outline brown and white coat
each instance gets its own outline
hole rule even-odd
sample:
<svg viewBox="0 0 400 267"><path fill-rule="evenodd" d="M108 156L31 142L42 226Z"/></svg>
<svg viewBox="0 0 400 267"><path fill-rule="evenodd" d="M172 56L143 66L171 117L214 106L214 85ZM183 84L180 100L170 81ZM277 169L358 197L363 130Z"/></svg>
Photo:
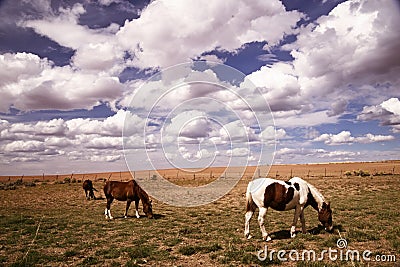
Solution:
<svg viewBox="0 0 400 267"><path fill-rule="evenodd" d="M295 209L294 219L290 230L291 238L295 237L296 225L299 217L302 223L302 232L306 233L304 214L304 208L310 205L318 212L318 218L327 231L331 231L333 227L332 224L332 211L329 203L326 203L324 198L320 192L313 186L299 177L294 177L288 181L284 181L268 178L262 178L256 179L250 182L247 188L246 197L245 234L246 238L251 238L249 226L250 219L258 206L259 209L258 220L262 234L263 239L267 241L272 240L265 229L264 222L264 218L269 207L279 211L285 211Z"/></svg>

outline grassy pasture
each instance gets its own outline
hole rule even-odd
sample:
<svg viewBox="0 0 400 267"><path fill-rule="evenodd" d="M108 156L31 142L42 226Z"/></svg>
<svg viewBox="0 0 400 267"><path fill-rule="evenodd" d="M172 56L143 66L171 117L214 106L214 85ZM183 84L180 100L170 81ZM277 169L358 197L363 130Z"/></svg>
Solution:
<svg viewBox="0 0 400 267"><path fill-rule="evenodd" d="M338 233L348 241L348 249L363 251L368 249L372 252L371 259L378 255L396 255L398 265L400 258L400 212L398 206L398 199L400 188L400 175L383 175L367 177L350 176L341 178L337 177L309 177L309 181L317 187L332 204L334 212L335 231L332 235L317 227L318 223L316 212L311 208L306 209L306 222L309 233L305 235L299 233L293 240L289 236L290 224L293 218L293 212L278 212L270 210L266 217L266 229L274 239L267 243L262 241L256 215L251 222L251 232L254 237L250 240L246 240L243 235L244 213L244 195L249 178L243 178L230 193L214 203L195 208L177 208L152 200L156 219L150 220L144 217L136 220L132 206L129 214L133 217L123 218L125 203L114 201L111 211L115 219L109 222L104 218L105 199L86 201L81 183L39 183L35 186L20 186L13 190L0 190L0 266L193 266L264 266L268 265L287 266L392 266L397 263L368 262L330 261L326 256L324 261L297 261L281 262L274 256L272 260L259 261L256 253L267 245L269 250L314 250L318 253L327 248L337 249L336 241L340 238ZM97 189L102 189L102 181L94 183Z"/></svg>

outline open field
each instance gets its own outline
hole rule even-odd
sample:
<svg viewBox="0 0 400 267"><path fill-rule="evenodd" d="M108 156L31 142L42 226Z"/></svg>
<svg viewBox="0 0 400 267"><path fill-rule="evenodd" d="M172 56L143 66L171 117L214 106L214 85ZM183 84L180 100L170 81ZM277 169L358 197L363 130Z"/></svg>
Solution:
<svg viewBox="0 0 400 267"><path fill-rule="evenodd" d="M86 201L80 181L83 177L75 176L76 182L65 180L63 176L56 180L33 177L34 183L19 183L11 190L0 190L0 266L143 266L258 266L272 265L283 266L395 266L400 261L400 212L398 208L398 197L400 189L400 174L390 174L394 167L395 172L400 170L399 162L391 162L380 169L375 165L377 176L346 176L345 171L362 170L374 175L374 169L370 169L365 165L340 166L304 165L274 166L270 174L278 172L279 178L284 179L291 173L303 177L316 186L331 203L334 213L335 232L331 234L318 227L317 213L311 208L307 208L305 213L308 235L298 234L293 240L289 236L289 229L293 216L293 211L283 212L269 211L266 217L266 228L274 239L267 243L262 241L256 217L251 222L252 240L246 240L243 235L244 213L244 196L247 184L252 178L245 175L231 192L214 203L195 208L177 208L153 200L153 208L157 219L151 220L144 217L136 220L132 206L129 214L133 217L123 218L125 203L114 201L111 211L116 219L107 222L104 217L105 199ZM332 262L325 253L323 261L279 261L275 252L272 260L259 261L257 254L266 244L268 251L289 250L315 250L318 257L323 250L337 249L339 258ZM340 261L340 254L336 242L342 236L348 243L347 249L362 251L368 250L373 253L369 256L373 260L382 255L387 259L397 258L397 262ZM181 184L199 183L200 174L193 178L189 175ZM113 173L111 179L130 178L124 173ZM100 190L104 181L98 180L93 184ZM171 175L177 170L170 170L170 179L179 184ZM331 168L339 174L330 176ZM96 176L108 178L109 173ZM214 179L209 176L204 176L203 180ZM303 175L311 169L309 177ZM95 192L98 197L104 196L99 192ZM86 174L84 178L95 178Z"/></svg>

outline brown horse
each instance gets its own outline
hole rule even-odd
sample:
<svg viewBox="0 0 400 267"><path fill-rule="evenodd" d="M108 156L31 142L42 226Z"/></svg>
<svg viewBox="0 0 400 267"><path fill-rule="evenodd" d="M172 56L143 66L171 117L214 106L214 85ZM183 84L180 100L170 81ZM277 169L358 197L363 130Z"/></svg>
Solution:
<svg viewBox="0 0 400 267"><path fill-rule="evenodd" d="M110 206L114 199L121 201L127 201L125 214L124 215L125 219L127 216L128 210L132 201L136 202L135 203L136 213L136 217L139 218L138 205L140 200L142 201L143 211L149 219L153 218L152 207L152 202L149 197L147 193L139 186L135 180L131 180L127 182L111 181L107 181L104 187L104 193L107 199L107 204L105 212L106 219L113 219L112 215L111 217Z"/></svg>
<svg viewBox="0 0 400 267"><path fill-rule="evenodd" d="M96 198L93 191L97 191L93 186L93 184L91 180L86 180L83 182L83 186L82 186L85 192L86 199L89 200L91 198L95 200L96 200Z"/></svg>

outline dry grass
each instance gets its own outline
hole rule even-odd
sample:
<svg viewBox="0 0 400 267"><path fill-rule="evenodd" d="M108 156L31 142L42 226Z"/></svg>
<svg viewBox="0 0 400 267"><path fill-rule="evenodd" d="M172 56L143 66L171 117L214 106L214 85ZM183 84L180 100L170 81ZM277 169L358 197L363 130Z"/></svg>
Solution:
<svg viewBox="0 0 400 267"><path fill-rule="evenodd" d="M311 232L306 235L300 234L294 239L290 239L288 230L293 217L293 212L283 212L269 211L267 215L267 229L274 238L269 244L262 241L256 218L251 221L252 240L246 240L243 236L244 210L244 195L249 177L243 178L231 192L216 202L196 208L179 208L167 205L154 200L155 221L145 218L135 219L133 207L127 220L123 218L125 203L115 202L112 207L115 220L107 221L104 217L105 200L87 201L80 183L37 182L35 186L19 186L14 190L0 190L1 211L0 216L0 266L90 266L199 266L261 266L274 264L284 266L368 266L366 262L325 261L321 262L288 262L282 263L275 257L272 262L257 260L257 252L267 244L269 250L313 249L319 252L330 247L336 249L336 242L339 237L338 232L347 239L350 249L373 251L373 256L380 254L391 254L400 257L400 213L398 207L398 193L400 189L400 175L383 175L367 177L315 177L311 176L307 179L317 187L332 204L334 212L335 233L329 234L317 227L318 223L316 212L309 207L306 211L307 228ZM95 182L96 189L102 188L102 181ZM370 266L381 266L386 264L371 262ZM393 266L392 262L385 266Z"/></svg>

